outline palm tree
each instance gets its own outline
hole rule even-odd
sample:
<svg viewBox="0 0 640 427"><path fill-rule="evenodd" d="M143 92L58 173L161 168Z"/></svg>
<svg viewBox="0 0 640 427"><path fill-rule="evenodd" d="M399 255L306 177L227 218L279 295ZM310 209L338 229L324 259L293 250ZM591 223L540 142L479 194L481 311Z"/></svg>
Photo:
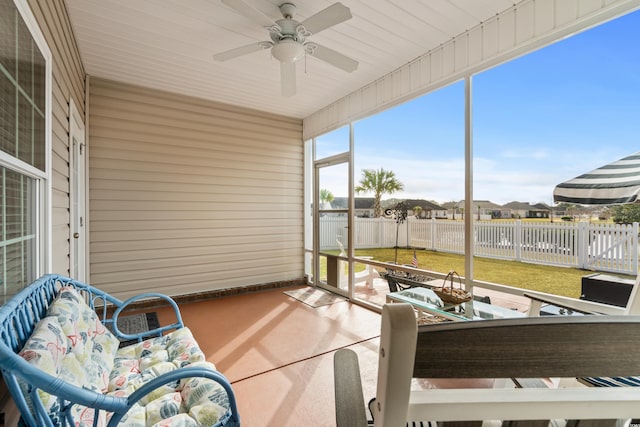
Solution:
<svg viewBox="0 0 640 427"><path fill-rule="evenodd" d="M403 184L397 180L394 172L385 170L381 168L377 170L371 169L364 169L362 172L362 177L359 184L355 189L355 193L373 192L375 200L374 203L374 217L380 217L382 214L381 198L384 193L391 194L397 191L402 191L404 188Z"/></svg>
<svg viewBox="0 0 640 427"><path fill-rule="evenodd" d="M324 189L320 189L319 200L320 198L320 207L322 208L324 207L326 203L330 203L334 200L334 196L330 190Z"/></svg>

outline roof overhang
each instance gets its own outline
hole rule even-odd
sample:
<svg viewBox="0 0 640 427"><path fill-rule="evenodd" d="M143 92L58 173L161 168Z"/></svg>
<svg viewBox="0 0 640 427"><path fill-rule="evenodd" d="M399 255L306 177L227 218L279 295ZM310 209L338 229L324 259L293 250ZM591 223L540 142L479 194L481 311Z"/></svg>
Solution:
<svg viewBox="0 0 640 427"><path fill-rule="evenodd" d="M452 0L427 2L398 0L342 1L350 9L353 18L312 36L313 41L336 50L358 61L358 69L350 74L313 58L304 59L297 64L298 90L294 97L282 97L280 90L279 63L265 50L224 62L213 61L214 54L239 46L268 39L268 31L216 0L168 0L159 2L105 0L66 0L74 33L78 43L85 71L88 75L273 113L305 120L304 137L311 137L436 89L460 79L636 9L640 6L640 0L585 1L581 0ZM296 19L303 20L332 3L312 0L296 0ZM244 0L248 4L274 20L280 18L278 7L282 0Z"/></svg>

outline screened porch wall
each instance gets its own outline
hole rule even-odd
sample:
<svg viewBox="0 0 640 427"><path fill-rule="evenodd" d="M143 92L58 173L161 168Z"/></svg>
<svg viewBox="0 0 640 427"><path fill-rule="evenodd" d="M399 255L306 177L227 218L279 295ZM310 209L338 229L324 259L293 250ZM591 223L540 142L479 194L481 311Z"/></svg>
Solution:
<svg viewBox="0 0 640 427"><path fill-rule="evenodd" d="M303 162L302 121L99 79L91 78L89 99L90 283L122 298L148 290L179 295L303 278Z"/></svg>
<svg viewBox="0 0 640 427"><path fill-rule="evenodd" d="M465 77L489 68L601 23L637 9L639 2L627 0L524 0L460 35L455 35L447 42L316 112L304 119L304 138L309 139L338 128L352 121L364 118L445 86Z"/></svg>
<svg viewBox="0 0 640 427"><path fill-rule="evenodd" d="M80 114L84 116L85 94L85 72L64 2L60 0L28 0L29 6L45 38L52 55L52 151L51 155L52 169L52 196L51 201L52 221L52 272L69 275L70 267L69 254L70 250L69 241L70 230L69 165L69 99L72 98Z"/></svg>

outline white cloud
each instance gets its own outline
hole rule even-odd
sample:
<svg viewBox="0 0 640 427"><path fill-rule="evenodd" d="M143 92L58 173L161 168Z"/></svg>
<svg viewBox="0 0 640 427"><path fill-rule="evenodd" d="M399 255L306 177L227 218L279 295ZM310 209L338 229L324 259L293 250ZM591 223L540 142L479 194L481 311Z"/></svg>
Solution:
<svg viewBox="0 0 640 427"><path fill-rule="evenodd" d="M538 160L550 158L550 152L546 149L532 149L524 144L521 149L513 149L505 150L499 153L499 157L507 159L534 159Z"/></svg>

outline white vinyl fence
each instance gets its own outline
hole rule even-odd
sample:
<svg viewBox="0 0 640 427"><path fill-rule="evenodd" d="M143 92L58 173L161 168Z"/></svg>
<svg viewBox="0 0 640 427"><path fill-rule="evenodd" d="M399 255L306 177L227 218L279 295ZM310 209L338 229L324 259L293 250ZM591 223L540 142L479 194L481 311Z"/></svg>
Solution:
<svg viewBox="0 0 640 427"><path fill-rule="evenodd" d="M564 266L633 275L638 272L638 222L628 225L563 222L474 221L474 254L478 256L560 266ZM464 253L464 225L462 221L440 220L421 220L410 218L398 226L394 220L383 218L355 218L355 249L394 247L412 247L460 254ZM338 249L338 239L346 246L347 217L322 217L320 227L320 247L325 250Z"/></svg>

